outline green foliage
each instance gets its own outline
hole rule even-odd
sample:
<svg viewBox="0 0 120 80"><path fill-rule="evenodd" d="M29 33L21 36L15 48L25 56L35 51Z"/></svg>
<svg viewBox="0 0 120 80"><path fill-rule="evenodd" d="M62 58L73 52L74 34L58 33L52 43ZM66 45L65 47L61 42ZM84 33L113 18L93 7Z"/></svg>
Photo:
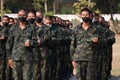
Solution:
<svg viewBox="0 0 120 80"><path fill-rule="evenodd" d="M45 15L48 15L53 16L54 15L53 11L47 11L49 12L45 13Z"/></svg>
<svg viewBox="0 0 120 80"><path fill-rule="evenodd" d="M66 2L63 0L62 2L60 1L56 2L56 13L64 14L79 13L82 8L87 7L98 13L102 13L106 14L113 13L120 13L120 0L79 0L76 2L76 0L75 1L75 2L72 2L75 4L70 4L72 3L68 1ZM19 9L20 10L21 9L32 10L32 9L45 11L44 7L44 3L46 0L3 0L4 2L4 13L17 13ZM53 2L56 0L47 0L48 11L49 12L45 14L49 14L53 15Z"/></svg>
<svg viewBox="0 0 120 80"><path fill-rule="evenodd" d="M80 20L76 19L72 19L72 21L71 21L73 25L73 27L75 27L80 24Z"/></svg>
<svg viewBox="0 0 120 80"><path fill-rule="evenodd" d="M33 0L32 6L33 5L35 10L42 10L43 9L43 5L41 4L45 1L43 0L41 1L37 0Z"/></svg>
<svg viewBox="0 0 120 80"><path fill-rule="evenodd" d="M118 9L120 9L118 6L120 6L118 5L120 3L120 0L105 0L103 1L103 0L94 0L96 2L97 5L95 7L97 7L99 9L101 13L104 13L104 14L110 14L110 13L119 13L119 10ZM117 6L118 5L118 6Z"/></svg>
<svg viewBox="0 0 120 80"><path fill-rule="evenodd" d="M73 10L73 8L72 7L68 7L64 6L60 9L62 10L58 13L63 14L71 14Z"/></svg>
<svg viewBox="0 0 120 80"><path fill-rule="evenodd" d="M120 1L118 4L118 13L120 13Z"/></svg>
<svg viewBox="0 0 120 80"><path fill-rule="evenodd" d="M75 2L73 5L73 6L75 9L74 8L74 13L78 13L82 10L81 9L88 7L90 9L94 9L94 7L96 4L96 3L92 1L88 2L87 0L78 0L78 2Z"/></svg>

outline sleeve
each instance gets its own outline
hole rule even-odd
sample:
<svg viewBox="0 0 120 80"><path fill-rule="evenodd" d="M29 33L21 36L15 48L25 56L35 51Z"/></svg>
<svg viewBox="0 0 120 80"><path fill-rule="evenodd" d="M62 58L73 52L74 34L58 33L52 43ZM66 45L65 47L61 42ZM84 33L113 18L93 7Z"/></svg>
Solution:
<svg viewBox="0 0 120 80"><path fill-rule="evenodd" d="M14 42L13 32L13 28L11 28L8 32L8 36L6 44L6 54L8 59L12 59L12 50Z"/></svg>
<svg viewBox="0 0 120 80"><path fill-rule="evenodd" d="M74 29L73 35L72 33L71 39L70 52L70 53L72 57L75 52L76 46L77 48L77 44L76 33Z"/></svg>
<svg viewBox="0 0 120 80"><path fill-rule="evenodd" d="M38 38L40 41L40 47L43 47L45 44L45 39L44 41L46 31L42 29L40 30L39 30L38 34Z"/></svg>
<svg viewBox="0 0 120 80"><path fill-rule="evenodd" d="M107 39L108 45L113 45L115 42L115 33L110 30L109 30Z"/></svg>
<svg viewBox="0 0 120 80"><path fill-rule="evenodd" d="M35 28L31 28L29 29L30 30L28 35L30 35L30 36L28 36L28 39L30 40L30 45L31 47L38 47L38 40L37 40L37 30ZM35 27L35 26L34 26ZM29 38L30 37L30 38Z"/></svg>

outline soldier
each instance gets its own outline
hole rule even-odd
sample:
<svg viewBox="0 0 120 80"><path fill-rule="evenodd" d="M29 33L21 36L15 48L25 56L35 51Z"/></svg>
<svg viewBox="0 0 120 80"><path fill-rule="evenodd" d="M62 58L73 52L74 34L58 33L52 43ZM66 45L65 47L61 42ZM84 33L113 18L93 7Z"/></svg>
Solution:
<svg viewBox="0 0 120 80"><path fill-rule="evenodd" d="M12 76L13 72L12 74L12 68L8 65L10 64L6 63L6 71L5 69L6 75L6 80L13 80L13 74ZM9 25L7 20L7 26L8 24L7 29L8 27L8 33L11 26L12 27L15 23L13 18L9 18ZM6 61L7 63L7 58ZM9 37L9 34L8 35Z"/></svg>
<svg viewBox="0 0 120 80"><path fill-rule="evenodd" d="M99 44L95 46L93 47L95 48L93 48L96 54L95 53L96 58L95 56L96 64L96 70L97 68L96 73L97 80L101 80L102 78L102 71L103 63L102 63L104 52L104 48L106 41L106 30L101 24L100 26L99 19L99 15L95 13L94 14L93 21L92 25L96 28L98 32L97 31L99 39Z"/></svg>
<svg viewBox="0 0 120 80"><path fill-rule="evenodd" d="M32 26L32 30L33 30L35 35L34 36L34 42L35 40L37 44L35 44L37 45L33 47L34 58L33 71L33 80L40 80L41 79L40 68L41 68L40 64L41 56L41 52L39 48L39 45L37 37L38 34L37 33L38 28L35 23L36 17L35 13L33 12L28 12L27 20L28 24ZM38 25L38 24L37 23L37 25Z"/></svg>
<svg viewBox="0 0 120 80"><path fill-rule="evenodd" d="M107 28L108 29L107 42L107 46L108 44L107 49L107 60L106 64L107 62L106 67L106 72L107 78L110 78L111 77L112 63L112 46L115 42L115 36L114 32L109 29L109 26L110 28L109 22L105 22L105 28Z"/></svg>
<svg viewBox="0 0 120 80"><path fill-rule="evenodd" d="M6 51L5 53L6 49L5 46L8 35L7 33L8 31L8 27L7 29L9 22L9 17L8 16L3 16L2 19L1 23L2 22L0 26L0 80L6 80L6 76L5 72L6 66Z"/></svg>
<svg viewBox="0 0 120 80"><path fill-rule="evenodd" d="M96 80L95 71L96 70L95 67L95 55L93 50L93 46L91 45L95 44L94 45L98 43L98 35L95 33L97 32L96 29L97 28L95 28L91 25L90 24L90 13L89 9L85 8L81 10L81 17L83 21L81 25L77 26L74 30L74 31L73 35L71 39L72 39L71 46L71 52L73 63L76 63L76 76L78 80Z"/></svg>
<svg viewBox="0 0 120 80"><path fill-rule="evenodd" d="M9 25L10 27L15 24L14 18L10 18L9 21Z"/></svg>
<svg viewBox="0 0 120 80"><path fill-rule="evenodd" d="M55 76L52 76L52 68L53 70L52 66L55 67L53 65L55 64L50 62L52 62L54 58L53 59L52 54L53 56L51 48L50 44L51 46L50 39L50 35L48 31L49 31L49 27L51 27L51 20L52 22L51 16L46 16L44 20L43 21L44 25L39 28L39 31L38 36L40 40L40 44L41 56L42 60L41 58L41 80L55 80L51 78Z"/></svg>
<svg viewBox="0 0 120 80"><path fill-rule="evenodd" d="M65 20L65 23L63 31L64 34L62 35L63 37L63 41L61 42L63 42L62 47L62 51L61 55L62 53L62 58L65 58L60 60L64 61L63 62L62 64L63 66L63 71L62 71L64 79L65 78L69 78L71 76L72 72L72 63L70 62L72 62L70 54L70 47L71 39L70 38L72 33L69 28L70 24L70 21L69 20Z"/></svg>
<svg viewBox="0 0 120 80"><path fill-rule="evenodd" d="M31 28L32 27L26 24L26 19L27 15L25 11L26 10L20 10L18 13L18 15L19 23L16 25L10 28L9 32L9 36L7 42L7 46L6 46L8 57L8 62L11 68L13 68L13 72L14 78L16 80L32 80L32 76L34 75L32 73L33 69L32 71L33 67L33 53L32 48L34 45L33 36L34 38L33 34L34 36L33 32L34 33Z"/></svg>
<svg viewBox="0 0 120 80"><path fill-rule="evenodd" d="M36 16L43 19L43 13L40 11L36 11Z"/></svg>
<svg viewBox="0 0 120 80"><path fill-rule="evenodd" d="M36 13L36 17L35 21L37 29L37 37L39 45L40 53L39 54L41 57L41 59L38 58L38 62L40 65L41 66L37 68L40 69L39 75L40 73L41 75L41 80L45 80L45 76L46 78L44 71L46 70L45 67L45 60L46 50L44 37L45 37L46 28L48 28L43 24L42 20L43 22L43 18L40 18L42 17L37 14L39 14L38 10ZM38 80L40 80L39 78Z"/></svg>

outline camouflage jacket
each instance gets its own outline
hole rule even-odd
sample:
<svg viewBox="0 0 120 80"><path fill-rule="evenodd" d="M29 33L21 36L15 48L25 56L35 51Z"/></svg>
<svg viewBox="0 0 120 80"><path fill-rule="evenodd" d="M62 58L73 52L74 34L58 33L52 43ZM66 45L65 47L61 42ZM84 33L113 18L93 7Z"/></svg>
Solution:
<svg viewBox="0 0 120 80"><path fill-rule="evenodd" d="M32 60L33 58L33 53L32 49L34 45L34 33L31 27L31 26L26 25L25 29L20 29L19 24L16 24L10 28L9 33L8 39L6 45L7 54L9 59L18 60ZM30 42L30 47L25 47L25 45L24 45L26 40L29 40Z"/></svg>
<svg viewBox="0 0 120 80"><path fill-rule="evenodd" d="M74 29L73 34L71 38L72 39L71 44L70 53L71 51L72 59L75 61L94 61L94 57L93 46L94 42L93 44L92 39L94 37L98 37L97 30L94 26L88 26L90 27L86 30L83 29L81 25L78 26Z"/></svg>
<svg viewBox="0 0 120 80"><path fill-rule="evenodd" d="M3 26L0 26L0 37L3 36L6 38L4 39L0 39L0 55L6 54L5 53L5 45L7 38L8 33L7 35L8 30L7 27Z"/></svg>

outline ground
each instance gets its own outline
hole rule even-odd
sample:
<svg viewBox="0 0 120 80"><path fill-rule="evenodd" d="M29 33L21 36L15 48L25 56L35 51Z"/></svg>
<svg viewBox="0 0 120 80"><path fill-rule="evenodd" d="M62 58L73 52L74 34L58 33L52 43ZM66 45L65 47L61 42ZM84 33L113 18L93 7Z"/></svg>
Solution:
<svg viewBox="0 0 120 80"><path fill-rule="evenodd" d="M112 75L113 77L109 80L120 80L120 35L116 35L116 42L113 46L113 56L112 69Z"/></svg>

